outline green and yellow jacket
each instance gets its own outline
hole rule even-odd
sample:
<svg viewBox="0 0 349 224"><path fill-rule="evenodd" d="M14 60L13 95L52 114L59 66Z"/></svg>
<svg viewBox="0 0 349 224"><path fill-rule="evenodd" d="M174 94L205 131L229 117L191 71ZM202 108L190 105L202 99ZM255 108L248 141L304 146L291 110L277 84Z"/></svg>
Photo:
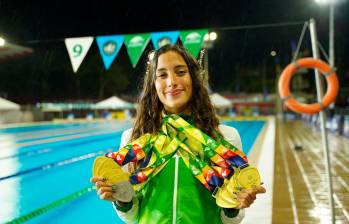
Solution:
<svg viewBox="0 0 349 224"><path fill-rule="evenodd" d="M233 223L231 224L240 223L244 215L243 210L223 210L216 205L215 199L207 189L195 178L179 156L175 155L159 173L149 181L138 195L133 198L132 202L120 207L114 203L118 216L126 223L137 223L142 224L157 223L155 224L180 223L186 224L189 223ZM242 150L240 137L236 129L220 124L219 129L225 139ZM123 133L121 141L121 146L126 144L129 141L132 130L130 129ZM127 172L127 166L123 169Z"/></svg>

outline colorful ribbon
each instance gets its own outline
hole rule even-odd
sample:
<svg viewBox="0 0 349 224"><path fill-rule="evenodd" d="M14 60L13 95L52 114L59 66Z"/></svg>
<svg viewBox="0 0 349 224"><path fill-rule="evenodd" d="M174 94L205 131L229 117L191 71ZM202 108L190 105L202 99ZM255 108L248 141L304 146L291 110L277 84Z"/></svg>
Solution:
<svg viewBox="0 0 349 224"><path fill-rule="evenodd" d="M142 161L141 166L130 175L130 181L136 190L142 189L143 185L153 178L156 174L160 172L170 159L177 153L183 160L186 166L190 169L192 173L210 192L214 192L216 188L222 186L225 179L229 179L234 173L237 168L248 165L248 160L244 153L239 149L228 142L219 134L215 133L217 141L196 128L181 117L175 114L165 115L161 124L161 129L158 134L146 134L126 145L117 152L111 152L106 154L107 157L112 158L121 166L131 162L135 162Z"/></svg>

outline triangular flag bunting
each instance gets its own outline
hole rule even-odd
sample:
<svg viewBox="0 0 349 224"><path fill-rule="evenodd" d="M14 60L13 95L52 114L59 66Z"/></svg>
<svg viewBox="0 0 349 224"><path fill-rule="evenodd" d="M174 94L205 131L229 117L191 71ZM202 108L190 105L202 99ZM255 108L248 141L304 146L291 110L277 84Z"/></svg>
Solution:
<svg viewBox="0 0 349 224"><path fill-rule="evenodd" d="M143 33L139 34L130 34L125 36L125 43L129 57L130 57L132 64L133 67L137 67L136 66L140 57L142 53L146 47L150 39L150 34L146 33Z"/></svg>
<svg viewBox="0 0 349 224"><path fill-rule="evenodd" d="M116 57L124 41L124 36L122 35L111 35L109 36L102 36L96 37L96 39L99 49L101 55L104 63L105 69L108 70Z"/></svg>
<svg viewBox="0 0 349 224"><path fill-rule="evenodd" d="M209 33L207 29L200 29L198 30L191 30L181 31L180 34L181 39L184 47L191 53L194 58L197 58L200 50L202 46L204 39L205 34Z"/></svg>
<svg viewBox="0 0 349 224"><path fill-rule="evenodd" d="M151 33L151 36L153 44L156 50L157 50L163 46L169 44L174 44L176 43L179 36L179 31L171 31L169 32L161 32Z"/></svg>
<svg viewBox="0 0 349 224"><path fill-rule="evenodd" d="M66 38L65 40L65 44L71 61L74 73L76 73L87 53L93 41L93 37L82 37L78 38Z"/></svg>

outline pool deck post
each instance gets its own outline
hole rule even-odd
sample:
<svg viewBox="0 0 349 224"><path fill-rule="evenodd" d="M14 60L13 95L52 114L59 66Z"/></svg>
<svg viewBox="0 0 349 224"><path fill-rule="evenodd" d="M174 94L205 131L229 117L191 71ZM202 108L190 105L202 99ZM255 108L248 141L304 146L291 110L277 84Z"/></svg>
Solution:
<svg viewBox="0 0 349 224"><path fill-rule="evenodd" d="M335 214L334 207L333 190L332 183L331 166L330 155L329 151L327 134L326 127L326 114L324 110L321 110L319 115L320 119L320 123L322 140L323 150L327 174L328 190L328 195L330 204L331 218L331 223L335 224ZM310 30L312 47L313 54L313 58L318 59L320 58L318 47L318 44L317 46L318 41L316 29L316 23L314 19L310 19L310 27L309 25ZM315 70L316 85L318 102L321 104L323 96L323 88L321 78L318 70Z"/></svg>

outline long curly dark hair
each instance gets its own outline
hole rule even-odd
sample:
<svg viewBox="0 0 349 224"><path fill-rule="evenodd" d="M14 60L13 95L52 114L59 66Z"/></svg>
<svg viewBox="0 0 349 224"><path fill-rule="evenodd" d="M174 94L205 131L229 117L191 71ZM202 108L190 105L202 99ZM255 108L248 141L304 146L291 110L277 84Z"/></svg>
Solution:
<svg viewBox="0 0 349 224"><path fill-rule="evenodd" d="M181 46L177 45L165 45L165 46L154 52L152 57L147 63L147 67L143 82L143 86L142 91L138 99L138 104L134 127L131 136L131 141L138 138L145 133L159 133L162 115L164 107L158 97L155 86L157 64L159 56L167 52L172 51L179 53L187 64L192 81L192 96L188 104L192 114L192 119L195 126L207 134L214 138L216 138L212 130L219 132L218 129L219 122L209 96L207 89L204 85L203 80L203 72L196 60Z"/></svg>

